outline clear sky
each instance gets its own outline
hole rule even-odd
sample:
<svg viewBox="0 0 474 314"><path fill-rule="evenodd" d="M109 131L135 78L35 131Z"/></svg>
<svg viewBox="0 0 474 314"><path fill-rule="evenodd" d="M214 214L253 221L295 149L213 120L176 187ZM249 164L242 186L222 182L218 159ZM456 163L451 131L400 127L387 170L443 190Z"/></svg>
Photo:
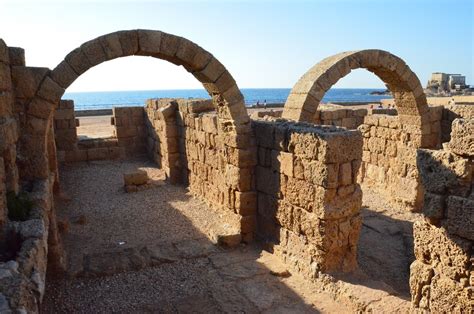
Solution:
<svg viewBox="0 0 474 314"><path fill-rule="evenodd" d="M323 58L342 51L373 48L386 50L399 56L415 71L424 86L432 71L466 74L468 84L474 85L474 0L412 0L252 1L71 1L42 1L0 0L0 36L11 46L19 46L26 49L27 65L54 68L66 54L84 42L101 35L118 30L141 28L160 30L188 38L214 54L227 68L242 88L276 87L291 88L301 75ZM67 91L179 89L184 88L201 88L200 83L184 70L165 61L144 57L127 57L104 63L91 69L79 78ZM338 82L336 87L383 87L382 81L366 70L357 70Z"/></svg>

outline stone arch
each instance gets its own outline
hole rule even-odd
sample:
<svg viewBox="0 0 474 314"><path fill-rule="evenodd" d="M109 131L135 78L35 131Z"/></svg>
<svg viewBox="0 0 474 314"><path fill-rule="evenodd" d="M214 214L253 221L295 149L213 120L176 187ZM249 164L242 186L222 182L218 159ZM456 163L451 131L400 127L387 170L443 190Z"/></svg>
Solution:
<svg viewBox="0 0 474 314"><path fill-rule="evenodd" d="M350 73L352 69L364 68L378 76L386 85L393 95L398 115L390 118L384 115L377 114L365 116L363 124L358 127L364 137L364 146L361 170L363 182L367 179L366 174L373 178L369 180L382 191L387 191L390 200L412 210L420 210L423 198L423 190L419 181L419 174L416 165L416 149L421 148L435 148L439 143L439 126L434 122L422 87L418 78L402 59L386 51L373 49L357 51L343 52L324 59L307 71L294 86L284 106L283 118L314 123L317 115L317 108L325 93L341 78Z"/></svg>
<svg viewBox="0 0 474 314"><path fill-rule="evenodd" d="M139 29L133 30L119 31L101 36L83 44L69 53L62 62L46 75L26 109L26 129L22 141L25 155L30 156L25 162L24 169L24 177L30 179L45 178L49 177L47 139L48 127L51 123L54 111L65 91L77 78L89 69L103 62L117 58L135 55L153 57L168 61L182 66L202 83L204 87L212 97L217 108L220 125L235 140L229 140L227 144L238 149L244 148L239 144L246 141L241 137L248 137L250 132L250 121L244 103L244 99L234 79L222 64L210 53L188 39L160 31Z"/></svg>
<svg viewBox="0 0 474 314"><path fill-rule="evenodd" d="M364 68L378 76L393 94L398 112L401 117L401 122L406 125L410 125L421 129L422 125L429 121L427 114L429 110L423 89L418 78L405 63L402 59L386 51L373 49L345 52L337 54L322 60L306 72L293 87L285 104L283 115L284 118L300 121L313 122L318 105L326 92L341 78L350 73L352 69Z"/></svg>

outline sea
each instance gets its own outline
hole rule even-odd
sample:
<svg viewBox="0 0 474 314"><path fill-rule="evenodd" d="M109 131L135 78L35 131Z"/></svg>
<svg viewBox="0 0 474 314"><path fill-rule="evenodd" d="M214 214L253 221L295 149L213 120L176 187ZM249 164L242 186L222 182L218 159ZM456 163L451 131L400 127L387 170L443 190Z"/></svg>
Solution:
<svg viewBox="0 0 474 314"><path fill-rule="evenodd" d="M175 90L157 90L135 91L114 91L92 92L68 92L64 94L63 99L70 99L74 100L75 106L75 110L84 110L109 109L113 107L126 106L137 106L144 105L146 100L152 98L210 98L205 89L177 89ZM330 102L335 103L379 102L382 99L391 98L387 95L371 95L370 93L375 91L380 92L385 89L372 89L360 88L356 89L350 88L333 88L326 93L322 101L324 103ZM242 88L241 91L245 100L246 106L250 106L254 105L258 102L262 105L265 101L267 104L284 103L290 92L291 88Z"/></svg>

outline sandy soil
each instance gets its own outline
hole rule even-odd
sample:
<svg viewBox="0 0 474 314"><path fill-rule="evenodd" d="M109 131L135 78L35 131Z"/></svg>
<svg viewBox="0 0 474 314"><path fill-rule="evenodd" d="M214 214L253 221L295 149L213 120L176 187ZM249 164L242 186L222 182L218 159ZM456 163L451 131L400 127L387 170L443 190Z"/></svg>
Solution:
<svg viewBox="0 0 474 314"><path fill-rule="evenodd" d="M77 129L77 134L79 139L96 138L106 138L113 137L114 126L111 125L111 121L112 115L105 116L90 116L78 117L80 125Z"/></svg>

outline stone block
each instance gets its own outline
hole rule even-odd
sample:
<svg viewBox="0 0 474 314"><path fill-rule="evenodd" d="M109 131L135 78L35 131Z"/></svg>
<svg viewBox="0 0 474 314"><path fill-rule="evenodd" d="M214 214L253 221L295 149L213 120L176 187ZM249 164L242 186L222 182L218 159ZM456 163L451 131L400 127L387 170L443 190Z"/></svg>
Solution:
<svg viewBox="0 0 474 314"><path fill-rule="evenodd" d="M314 160L310 161L304 162L304 176L306 180L314 184L327 188L336 188L338 184L338 168L339 168L337 164L326 164L319 161Z"/></svg>
<svg viewBox="0 0 474 314"><path fill-rule="evenodd" d="M142 170L136 170L136 171L124 173L123 176L125 185L142 185L147 183L148 181L148 176L146 171Z"/></svg>
<svg viewBox="0 0 474 314"><path fill-rule="evenodd" d="M3 62L9 64L9 54L8 47L4 41L4 40L0 38L0 62Z"/></svg>
<svg viewBox="0 0 474 314"><path fill-rule="evenodd" d="M107 61L107 57L101 44L100 38L96 38L83 44L80 48L85 55L88 60L91 67L99 64L103 62Z"/></svg>
<svg viewBox="0 0 474 314"><path fill-rule="evenodd" d="M465 276L466 271L466 267L469 263L470 259L471 242L454 235L449 234L445 229L434 226L424 221L419 220L415 222L413 226L414 238L414 251L417 261L430 265L438 272L451 279L456 279Z"/></svg>
<svg viewBox="0 0 474 314"><path fill-rule="evenodd" d="M256 142L258 146L266 148L273 148L274 144L274 126L272 123L266 122L257 121L252 121L252 126L254 130L256 139Z"/></svg>
<svg viewBox="0 0 474 314"><path fill-rule="evenodd" d="M65 89L68 87L77 79L78 75L70 64L66 61L62 61L51 73L50 75L53 80L60 86Z"/></svg>
<svg viewBox="0 0 474 314"><path fill-rule="evenodd" d="M65 90L49 77L46 77L41 84L41 85L37 93L37 96L50 102L57 106L59 105L59 102Z"/></svg>
<svg viewBox="0 0 474 314"><path fill-rule="evenodd" d="M118 35L122 50L124 56L127 55L125 56L133 55L137 53L139 48L138 37L138 31L136 30L131 30L127 31L120 31L115 33Z"/></svg>
<svg viewBox="0 0 474 314"><path fill-rule="evenodd" d="M474 157L474 119L455 119L452 124L451 135L451 139L448 146L451 151L458 155L469 157Z"/></svg>
<svg viewBox="0 0 474 314"><path fill-rule="evenodd" d="M446 206L447 212L447 228L450 233L472 241L474 241L474 200L455 196L449 196L446 201L447 207Z"/></svg>
<svg viewBox="0 0 474 314"><path fill-rule="evenodd" d="M259 191L267 194L276 196L280 189L280 178L279 173L275 172L270 168L266 168L258 166L256 168L256 189Z"/></svg>
<svg viewBox="0 0 474 314"><path fill-rule="evenodd" d="M217 80L226 70L225 68L216 58L212 57L211 59L204 69L200 71L191 73L202 83L215 83Z"/></svg>
<svg viewBox="0 0 474 314"><path fill-rule="evenodd" d="M430 219L437 220L442 219L444 215L445 203L445 197L441 195L435 194L429 192L425 192L424 195L423 214Z"/></svg>
<svg viewBox="0 0 474 314"><path fill-rule="evenodd" d="M202 127L203 131L209 133L213 134L217 134L217 116L215 115L203 115L202 118Z"/></svg>
<svg viewBox="0 0 474 314"><path fill-rule="evenodd" d="M11 71L9 65L5 63L1 62L0 63L0 91L10 91L12 90Z"/></svg>
<svg viewBox="0 0 474 314"><path fill-rule="evenodd" d="M107 60L109 60L124 56L125 55L123 52L120 40L119 34L117 33L113 33L102 36L98 38L105 54Z"/></svg>
<svg viewBox="0 0 474 314"><path fill-rule="evenodd" d="M363 139L361 133L356 130L349 130L351 131L321 133L321 144L318 148L318 159L323 160L328 163L341 163L350 162L353 160L361 159L362 153Z"/></svg>
<svg viewBox="0 0 474 314"><path fill-rule="evenodd" d="M252 181L253 183L253 169L247 168L239 168L235 166L227 164L225 168L225 181L228 186L243 192L247 191L251 191L253 186Z"/></svg>
<svg viewBox="0 0 474 314"><path fill-rule="evenodd" d="M283 174L287 176L292 177L294 176L293 169L293 158L294 158L292 153L288 153L276 150L272 150L271 153L272 169L277 172Z"/></svg>
<svg viewBox="0 0 474 314"><path fill-rule="evenodd" d="M27 67L21 66L13 66L11 71L14 89L16 97L21 98L32 98L36 93L41 82L50 69L46 68Z"/></svg>
<svg viewBox="0 0 474 314"><path fill-rule="evenodd" d="M253 214L255 214L257 209L257 193L255 192L242 192L236 191L235 194L235 207L237 211L240 215L245 216Z"/></svg>
<svg viewBox="0 0 474 314"><path fill-rule="evenodd" d="M351 162L346 162L348 163L344 163L340 164L338 174L339 180L339 184L343 185L347 185L352 184L353 180L352 175L352 171Z"/></svg>
<svg viewBox="0 0 474 314"><path fill-rule="evenodd" d="M465 159L445 150L435 151L423 149L418 150L417 163L423 186L426 191L442 195L449 193L453 195L466 196L469 194L472 177L472 165Z"/></svg>
<svg viewBox="0 0 474 314"><path fill-rule="evenodd" d="M77 75L80 75L92 67L83 51L79 48L76 48L76 49L69 53L65 58L65 60L70 66Z"/></svg>

